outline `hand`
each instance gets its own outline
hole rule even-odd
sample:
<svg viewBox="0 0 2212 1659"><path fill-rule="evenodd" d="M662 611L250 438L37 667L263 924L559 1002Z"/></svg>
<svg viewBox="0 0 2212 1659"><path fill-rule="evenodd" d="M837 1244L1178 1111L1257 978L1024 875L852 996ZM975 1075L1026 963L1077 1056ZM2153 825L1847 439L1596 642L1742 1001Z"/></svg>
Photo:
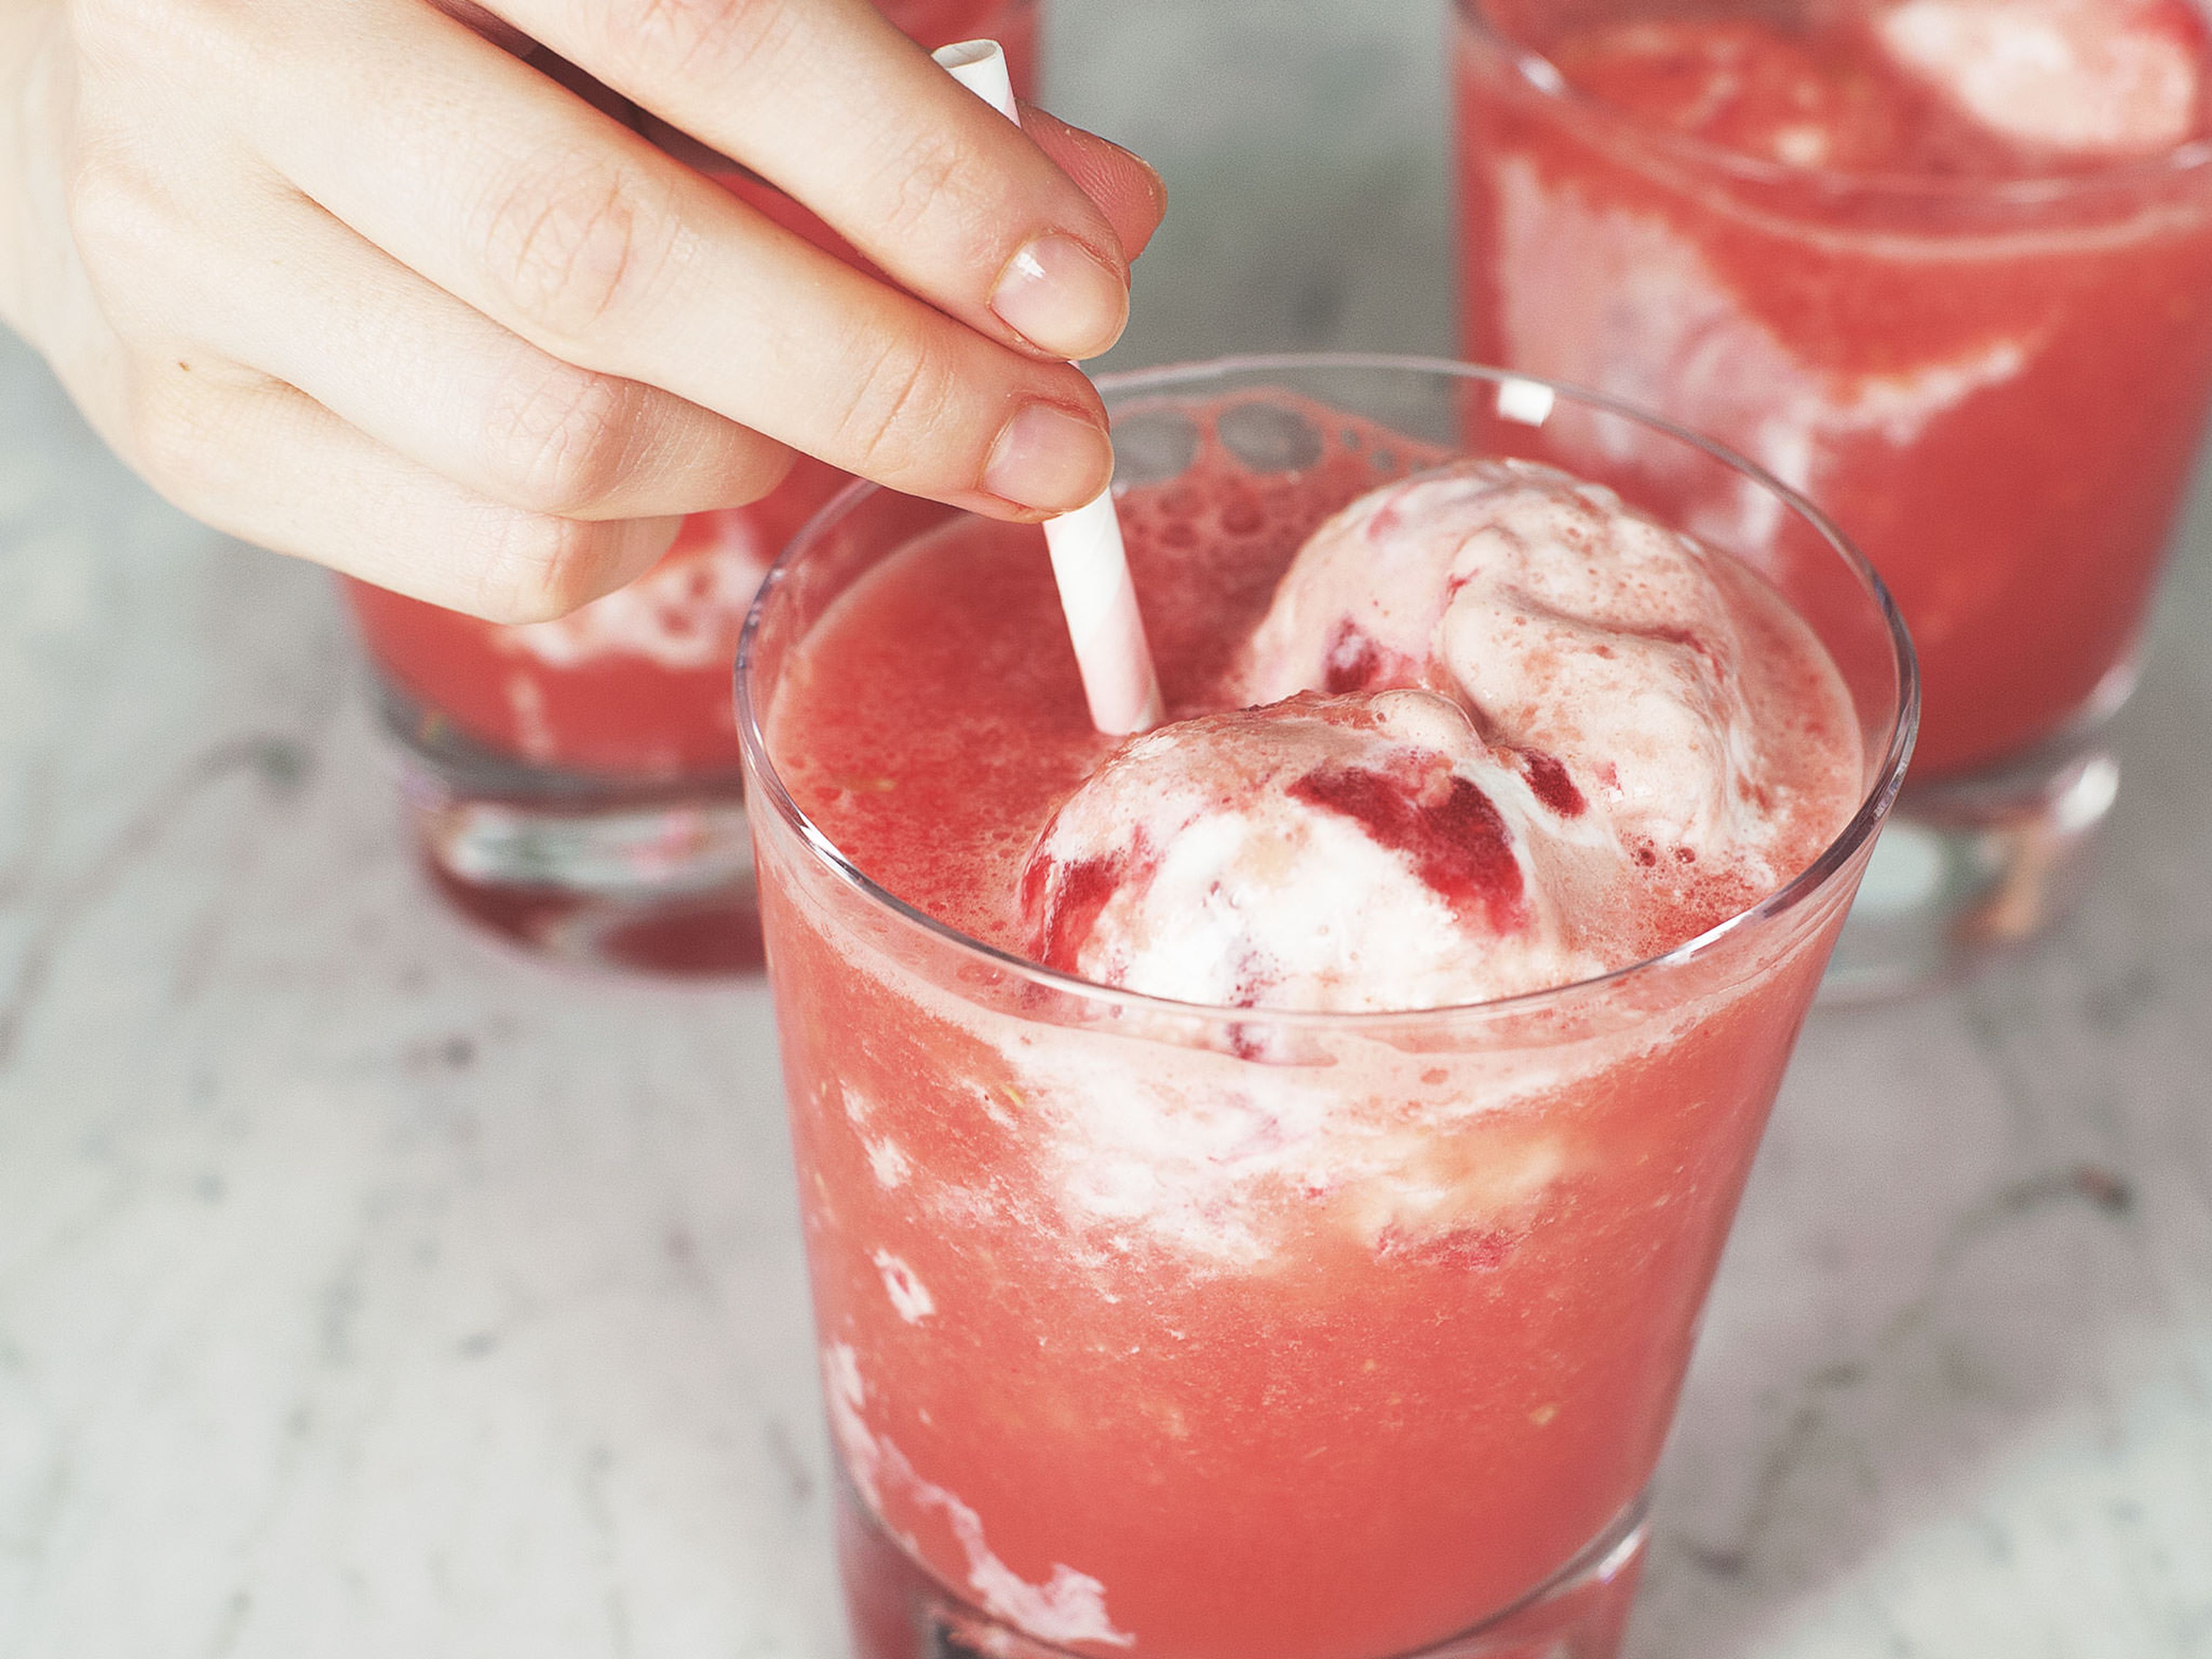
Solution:
<svg viewBox="0 0 2212 1659"><path fill-rule="evenodd" d="M794 447L895 488L1003 518L1039 518L1088 501L1111 473L1103 409L1070 360L1104 350L1126 320L1127 270L1164 208L1157 175L1117 147L1034 112L1019 131L954 82L864 0L0 0L0 313L47 356L102 434L172 501L221 529L431 601L505 622L557 616L641 574L666 550L682 514L752 501L777 483ZM620 119L623 100L763 175L811 208L879 268L866 275L769 222Z"/></svg>

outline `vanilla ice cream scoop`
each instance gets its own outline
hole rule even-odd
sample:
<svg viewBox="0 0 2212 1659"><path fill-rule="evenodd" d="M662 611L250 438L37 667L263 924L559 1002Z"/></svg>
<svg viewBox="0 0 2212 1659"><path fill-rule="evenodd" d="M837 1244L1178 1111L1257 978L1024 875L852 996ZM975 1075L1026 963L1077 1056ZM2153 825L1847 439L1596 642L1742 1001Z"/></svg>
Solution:
<svg viewBox="0 0 2212 1659"><path fill-rule="evenodd" d="M1584 979L1612 964L1571 938L1559 902L1619 860L1579 804L1541 795L1516 757L1486 744L1456 704L1420 690L1292 698L1270 707L1209 714L1174 723L1124 744L1061 807L1039 838L1022 878L1024 915L1036 958L1085 978L1169 999L1217 1006L1349 1011L1443 1007Z"/></svg>
<svg viewBox="0 0 2212 1659"><path fill-rule="evenodd" d="M2143 156L2173 148L2197 131L2200 121L2198 65L2204 42L2203 21L2184 0L1893 0L1875 14L1875 33L1881 47L1905 72L1933 88L1972 119L2008 140L2079 158Z"/></svg>
<svg viewBox="0 0 2212 1659"><path fill-rule="evenodd" d="M1742 642L1716 560L1694 541L1626 507L1613 492L1531 463L1484 459L1415 477L1363 496L1316 532L1291 564L1249 648L1235 690L1251 702L1273 702L1309 687L1334 691L1419 684L1461 702L1487 738L1516 753L1534 787L1547 799L1587 805L1627 855L1648 865L1662 856L1732 866L1760 885L1776 877L1768 858L1778 827L1741 672Z"/></svg>

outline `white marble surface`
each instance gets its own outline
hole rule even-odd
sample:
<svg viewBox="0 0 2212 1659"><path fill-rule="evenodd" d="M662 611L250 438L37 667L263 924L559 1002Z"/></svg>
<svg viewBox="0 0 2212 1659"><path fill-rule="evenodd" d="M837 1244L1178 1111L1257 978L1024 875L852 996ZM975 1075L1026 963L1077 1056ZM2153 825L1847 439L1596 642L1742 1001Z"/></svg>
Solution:
<svg viewBox="0 0 2212 1659"><path fill-rule="evenodd" d="M534 1659L829 1659L838 1650L805 1317L766 997L757 987L706 992L579 978L507 955L446 918L410 869L328 588L317 574L228 544L162 508L104 455L26 353L0 344L0 1659L339 1659L524 1654ZM1725 1266L1668 1464L1634 1659L1827 1659L1864 1655L2158 1659L2212 1654L2212 515L2201 513L2164 605L2153 668L2121 733L2126 784L2102 875L2081 915L2038 951L1915 1006L1819 1018L1806 1036ZM1058 101L1158 156L1180 193L1124 362L1231 349L1338 344L1429 351L1449 343L1449 235L1433 4L1059 0Z"/></svg>

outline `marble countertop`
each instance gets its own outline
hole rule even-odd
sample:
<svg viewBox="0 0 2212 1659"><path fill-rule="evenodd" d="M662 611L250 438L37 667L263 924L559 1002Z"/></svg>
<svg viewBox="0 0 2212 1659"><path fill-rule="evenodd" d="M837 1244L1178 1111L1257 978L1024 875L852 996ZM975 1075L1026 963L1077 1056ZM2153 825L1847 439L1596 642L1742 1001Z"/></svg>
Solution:
<svg viewBox="0 0 2212 1659"><path fill-rule="evenodd" d="M586 979L511 955L447 916L412 867L330 586L319 573L229 543L162 507L101 450L33 358L0 343L0 1659L329 1659L515 1654L538 1659L830 1659L840 1650L805 1299L766 992ZM2078 915L2036 951L1912 1004L1817 1017L1805 1036L1722 1273L1667 1467L1632 1659L2212 1656L2212 501L2201 501L2161 610L2151 669L2118 733L2125 782L2099 878ZM1057 0L1055 101L1156 157L1177 191L1176 217L1145 271L1126 362L1261 347L1449 349L1451 313L1438 9L1432 3Z"/></svg>

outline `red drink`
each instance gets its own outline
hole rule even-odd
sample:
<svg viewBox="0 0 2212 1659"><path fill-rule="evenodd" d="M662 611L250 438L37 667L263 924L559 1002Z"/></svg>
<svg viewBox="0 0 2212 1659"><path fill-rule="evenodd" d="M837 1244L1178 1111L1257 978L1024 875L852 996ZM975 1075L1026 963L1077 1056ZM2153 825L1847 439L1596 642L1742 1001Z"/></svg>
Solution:
<svg viewBox="0 0 2212 1659"><path fill-rule="evenodd" d="M567 949L579 904L628 908L653 883L627 846L577 859L576 881L494 875L465 849L487 837L451 823L471 800L496 795L509 810L563 793L586 813L603 815L640 791L656 813L683 801L708 801L708 813L737 811L739 747L728 686L739 632L760 579L782 546L849 478L837 470L802 456L782 486L750 507L695 515L660 565L629 587L557 622L518 627L488 623L349 580L344 586L367 650L387 690L398 735L426 771L415 793L429 799L422 824L431 865L447 893L479 919L539 945ZM757 962L749 878L742 873L720 903L678 890L673 924L629 929L626 943L594 927L581 952L633 966L716 969ZM1005 45L1018 88L1035 85L1038 0L885 0L882 9L911 36L930 47L988 34ZM726 173L717 181L792 230L857 264L860 256L809 211L748 173ZM628 866L619 896L595 893L584 866ZM663 845L688 835L717 850L730 842L725 831L693 828L642 833ZM676 886L714 887L713 871Z"/></svg>
<svg viewBox="0 0 2212 1659"><path fill-rule="evenodd" d="M366 647L380 673L416 703L425 720L448 723L478 745L532 765L586 776L656 783L732 774L739 755L727 679L744 616L761 578L784 544L848 477L804 456L779 489L752 506L692 516L662 563L631 586L558 621L514 627L489 623L348 579L345 586Z"/></svg>
<svg viewBox="0 0 2212 1659"><path fill-rule="evenodd" d="M1911 693L1900 643L1847 556L1792 508L1716 568L1752 703L1791 757L1761 789L1781 893L1746 888L1693 826L1632 846L1641 898L1577 923L1653 956L1747 908L1749 919L1668 960L1569 988L1421 1012L1279 1012L1297 992L1240 946L1212 1007L1091 986L1024 957L1080 967L1137 877L1054 849L1115 769L1219 735L1267 653L1243 648L1309 531L1357 495L1460 448L1416 441L1484 380L1389 364L1178 373L1110 396L1124 466L1164 474L1122 497L1133 567L1176 724L1119 753L1090 728L1037 535L875 493L809 535L767 597L742 675L763 885L832 1427L856 1497L845 1565L867 1659L1031 1639L1089 1652L1240 1659L1345 1659L1415 1651L1464 1632L1600 1656L1617 1640L1640 1541L1640 1498L1667 1429L1701 1301L1789 1051L1902 762ZM1500 858L1496 809L1375 790L1383 775L1333 766L1308 771L1287 791L1359 848L1393 849L1512 968L1516 908L1542 902ZM1491 794L1572 835L1597 811L1612 762L1510 749ZM1389 638L1328 632L1333 697L1279 705L1264 719L1319 722L1405 696ZM1470 442L1538 460L1581 452L1606 416L1562 397L1534 428L1483 420ZM1603 647L1700 653L1711 640L1639 634ZM1647 428L1690 471L1727 468L1689 441ZM1426 937L1389 936L1393 957L1418 957Z"/></svg>
<svg viewBox="0 0 2212 1659"><path fill-rule="evenodd" d="M2185 0L1787 0L1702 9L1650 0L1462 0L1459 56L1467 345L1475 356L1624 396L1735 447L1814 498L1875 560L1914 630L1928 693L1916 778L1951 776L2015 757L2115 707L2130 683L2133 654L2212 390L2212 159L2202 78L2211 63L2203 18Z"/></svg>

